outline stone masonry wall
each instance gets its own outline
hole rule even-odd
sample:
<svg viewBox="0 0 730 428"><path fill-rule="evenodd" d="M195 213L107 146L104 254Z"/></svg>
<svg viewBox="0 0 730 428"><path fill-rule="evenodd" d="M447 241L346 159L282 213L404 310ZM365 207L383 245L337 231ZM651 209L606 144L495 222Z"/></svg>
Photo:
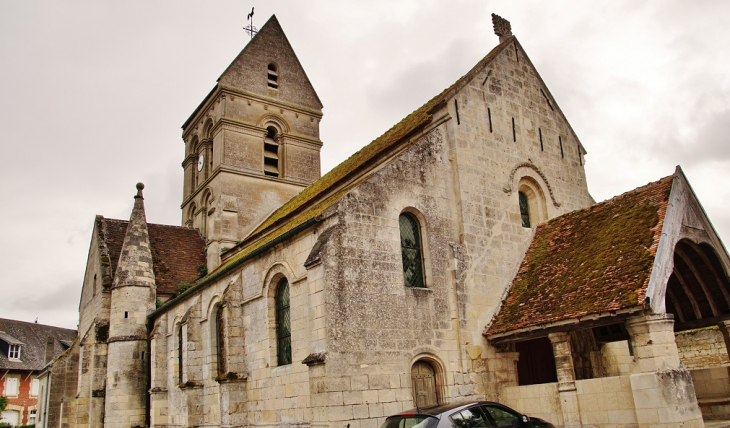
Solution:
<svg viewBox="0 0 730 428"><path fill-rule="evenodd" d="M323 260L325 266L327 335L328 349L325 385L328 417L352 428L377 428L386 416L413 407L410 371L414 360L425 358L437 371L440 401L480 396L462 365L456 328L452 320L455 308L453 300L454 280L452 275L455 244L458 240L458 226L454 217L454 187L450 147L441 126L427 134L345 196L337 205L339 220ZM400 241L399 216L403 211L414 215L420 223L425 273L426 288L406 287L404 282Z"/></svg>
<svg viewBox="0 0 730 428"><path fill-rule="evenodd" d="M726 347L723 337L717 326L702 329L683 331L675 334L681 363L690 370L730 365Z"/></svg>
<svg viewBox="0 0 730 428"><path fill-rule="evenodd" d="M303 265L320 231L310 230L302 233L283 246L279 246L245 264L226 278L173 307L156 322L152 363L153 367L152 426L183 425L254 425L271 426L281 423L301 424L311 421L308 367L300 362L312 352L311 345L324 335L317 333L317 327L322 325L323 312L316 270L311 278ZM277 367L273 309L274 287L283 276L289 280L293 364ZM222 303L226 305L228 321L226 330L228 378L218 380L215 328L215 308ZM179 379L179 328L185 325L183 347L183 383Z"/></svg>

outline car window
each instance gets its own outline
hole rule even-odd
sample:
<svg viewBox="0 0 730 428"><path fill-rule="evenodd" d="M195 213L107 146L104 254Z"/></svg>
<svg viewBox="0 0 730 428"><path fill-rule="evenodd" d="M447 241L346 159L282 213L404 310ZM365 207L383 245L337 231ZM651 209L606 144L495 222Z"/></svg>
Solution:
<svg viewBox="0 0 730 428"><path fill-rule="evenodd" d="M457 428L487 428L490 424L476 407L472 407L451 415L452 424Z"/></svg>
<svg viewBox="0 0 730 428"><path fill-rule="evenodd" d="M520 415L510 411L507 409L495 406L486 405L481 407L491 416L495 423L499 427L519 427L521 420Z"/></svg>
<svg viewBox="0 0 730 428"><path fill-rule="evenodd" d="M380 428L432 428L436 426L438 422L438 420L434 418L426 416L409 416L405 417L392 417L387 419Z"/></svg>

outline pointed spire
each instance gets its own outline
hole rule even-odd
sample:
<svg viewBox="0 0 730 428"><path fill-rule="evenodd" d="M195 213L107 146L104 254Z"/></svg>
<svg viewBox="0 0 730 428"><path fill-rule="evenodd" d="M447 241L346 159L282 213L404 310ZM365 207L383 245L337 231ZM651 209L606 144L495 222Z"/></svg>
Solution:
<svg viewBox="0 0 730 428"><path fill-rule="evenodd" d="M123 243L115 276L112 287L129 286L142 286L155 287L155 281L149 236L144 207L144 198L142 192L145 184L137 183L137 193L134 198L135 201Z"/></svg>

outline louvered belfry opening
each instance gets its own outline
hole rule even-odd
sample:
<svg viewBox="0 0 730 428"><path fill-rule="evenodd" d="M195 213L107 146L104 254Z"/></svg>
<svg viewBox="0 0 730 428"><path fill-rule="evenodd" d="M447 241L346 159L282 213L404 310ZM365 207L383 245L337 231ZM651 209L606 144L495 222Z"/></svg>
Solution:
<svg viewBox="0 0 730 428"><path fill-rule="evenodd" d="M276 140L277 130L270 126L267 130L267 134L264 140L264 171L265 175L275 177L280 177L279 152L279 145Z"/></svg>
<svg viewBox="0 0 730 428"><path fill-rule="evenodd" d="M401 242L401 247L404 277L404 282L407 287L425 287L422 252L422 246L418 222L412 214L404 213L399 216L399 223Z"/></svg>
<svg viewBox="0 0 730 428"><path fill-rule="evenodd" d="M291 340L290 307L289 285L287 279L283 278L278 283L275 300L276 312L277 355L278 365L287 365L292 363Z"/></svg>
<svg viewBox="0 0 730 428"><path fill-rule="evenodd" d="M668 281L665 302L667 312L674 314L676 331L699 328L717 324L719 320L730 315L730 284L721 263L712 247L707 244L698 244L685 239L677 243L674 254L674 268Z"/></svg>

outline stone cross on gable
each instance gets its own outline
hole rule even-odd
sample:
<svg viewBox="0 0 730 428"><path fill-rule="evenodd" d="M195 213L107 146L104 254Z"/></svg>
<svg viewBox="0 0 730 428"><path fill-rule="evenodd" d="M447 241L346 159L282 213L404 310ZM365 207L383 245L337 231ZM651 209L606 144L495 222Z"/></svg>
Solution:
<svg viewBox="0 0 730 428"><path fill-rule="evenodd" d="M510 37L512 36L511 25L509 21L493 13L492 16L493 26L495 34L499 36L499 42L502 43Z"/></svg>

